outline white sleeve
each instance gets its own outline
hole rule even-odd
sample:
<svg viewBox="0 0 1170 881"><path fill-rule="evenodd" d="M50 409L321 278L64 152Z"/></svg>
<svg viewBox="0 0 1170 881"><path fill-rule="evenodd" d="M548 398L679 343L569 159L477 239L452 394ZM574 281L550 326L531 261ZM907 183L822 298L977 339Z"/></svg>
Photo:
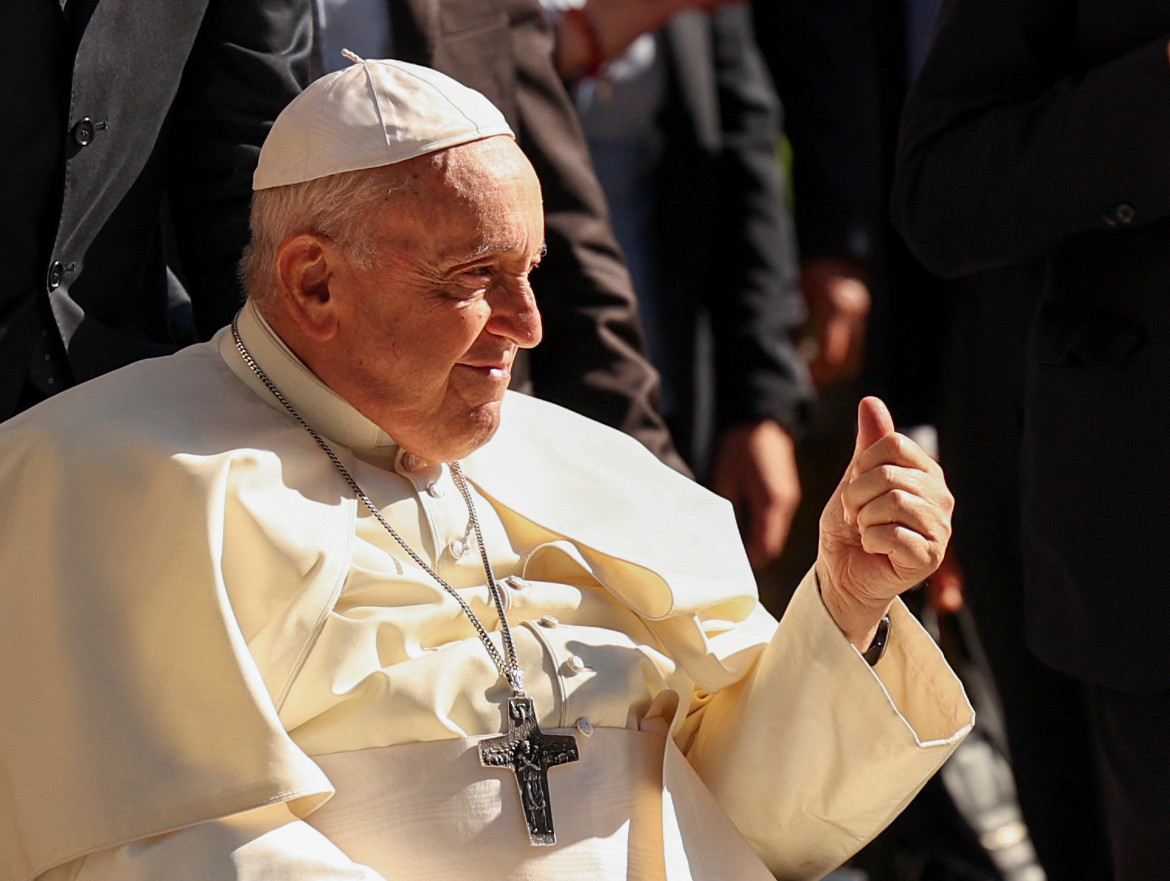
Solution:
<svg viewBox="0 0 1170 881"><path fill-rule="evenodd" d="M37 881L230 881L384 881L375 871L352 861L328 839L309 824L295 818L284 804L277 804L95 853L39 875Z"/></svg>
<svg viewBox="0 0 1170 881"><path fill-rule="evenodd" d="M811 569L787 608L776 633L747 677L708 699L690 737L682 741L686 758L742 833L778 878L820 877L842 863L895 817L970 731L975 716L961 685L932 639L899 601L891 606L890 646L881 661L871 668L838 628L823 604Z"/></svg>

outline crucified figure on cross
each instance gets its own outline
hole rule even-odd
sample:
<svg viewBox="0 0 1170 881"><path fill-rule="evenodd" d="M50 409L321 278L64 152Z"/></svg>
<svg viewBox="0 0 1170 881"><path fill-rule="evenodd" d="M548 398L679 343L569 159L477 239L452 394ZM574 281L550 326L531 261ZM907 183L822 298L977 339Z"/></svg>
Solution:
<svg viewBox="0 0 1170 881"><path fill-rule="evenodd" d="M509 730L503 735L484 740L479 747L481 764L487 767L507 767L515 774L527 824L531 845L553 845L556 841L548 789L547 769L555 765L577 761L579 756L575 738L567 735L546 735L538 728L531 698L525 697L512 697L509 702Z"/></svg>

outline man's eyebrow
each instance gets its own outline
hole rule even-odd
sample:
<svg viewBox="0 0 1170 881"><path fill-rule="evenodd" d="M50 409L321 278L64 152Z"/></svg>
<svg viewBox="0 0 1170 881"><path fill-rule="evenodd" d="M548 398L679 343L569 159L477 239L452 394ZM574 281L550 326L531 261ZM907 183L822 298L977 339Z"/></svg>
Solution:
<svg viewBox="0 0 1170 881"><path fill-rule="evenodd" d="M457 265L472 263L485 257L500 253L505 253L513 250L511 246L505 243L486 243L481 245L472 253L465 258L459 260ZM548 253L548 247L546 242L542 242L537 255L538 259L543 258Z"/></svg>

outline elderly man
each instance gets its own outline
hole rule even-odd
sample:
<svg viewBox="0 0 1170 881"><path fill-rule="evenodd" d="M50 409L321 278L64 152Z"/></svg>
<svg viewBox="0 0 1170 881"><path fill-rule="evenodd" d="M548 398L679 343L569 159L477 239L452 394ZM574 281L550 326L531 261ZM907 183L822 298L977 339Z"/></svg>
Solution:
<svg viewBox="0 0 1170 881"><path fill-rule="evenodd" d="M213 342L100 378L11 420L0 432L0 484L7 515L0 537L5 615L0 616L0 880L519 878L752 879L817 877L840 862L890 819L970 728L971 710L937 650L895 598L935 566L948 539L950 499L936 465L894 430L878 401L863 403L856 457L825 513L821 557L779 626L760 608L728 505L659 463L634 440L549 404L505 392L512 358L542 334L528 281L544 250L539 184L501 117L486 100L434 71L394 62L362 62L316 83L281 114L267 140L255 178L254 245L244 261L250 304Z"/></svg>

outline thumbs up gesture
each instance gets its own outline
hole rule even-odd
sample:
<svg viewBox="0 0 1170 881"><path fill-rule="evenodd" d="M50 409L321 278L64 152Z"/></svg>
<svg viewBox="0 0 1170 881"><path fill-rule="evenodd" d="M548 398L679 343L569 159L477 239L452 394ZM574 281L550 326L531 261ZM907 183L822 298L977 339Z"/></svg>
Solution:
<svg viewBox="0 0 1170 881"><path fill-rule="evenodd" d="M872 641L876 627L896 596L930 576L942 561L951 532L953 498L947 489L940 466L909 438L895 432L890 412L879 399L871 397L861 400L858 411L858 434L853 458L821 516L817 573L824 603L839 627L856 647L864 651Z"/></svg>

